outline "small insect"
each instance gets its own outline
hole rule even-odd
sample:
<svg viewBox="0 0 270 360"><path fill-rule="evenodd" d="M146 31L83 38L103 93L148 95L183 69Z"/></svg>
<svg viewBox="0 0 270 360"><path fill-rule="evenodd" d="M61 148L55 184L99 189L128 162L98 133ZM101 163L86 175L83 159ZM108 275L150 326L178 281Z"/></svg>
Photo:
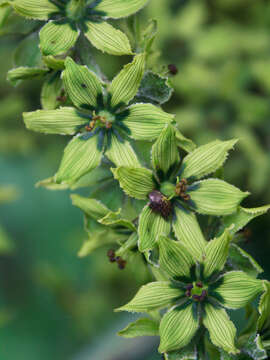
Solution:
<svg viewBox="0 0 270 360"><path fill-rule="evenodd" d="M160 192L156 190L154 190L148 195L150 202L149 201L149 206L152 210L153 212L158 213L165 219L169 219L168 218L172 211L172 205L170 201Z"/></svg>
<svg viewBox="0 0 270 360"><path fill-rule="evenodd" d="M178 70L177 66L173 64L169 64L168 67L168 69L171 75L176 75L178 74Z"/></svg>
<svg viewBox="0 0 270 360"><path fill-rule="evenodd" d="M87 88L86 84L82 83L81 86L83 88Z"/></svg>

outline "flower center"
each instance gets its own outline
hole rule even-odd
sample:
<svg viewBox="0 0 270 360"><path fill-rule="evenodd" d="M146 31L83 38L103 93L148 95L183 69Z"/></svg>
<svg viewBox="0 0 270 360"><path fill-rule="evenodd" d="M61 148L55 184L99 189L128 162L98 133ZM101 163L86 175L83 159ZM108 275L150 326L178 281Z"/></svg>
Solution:
<svg viewBox="0 0 270 360"><path fill-rule="evenodd" d="M89 124L85 126L86 131L91 131L95 128L98 127L102 127L106 129L111 129L112 125L112 124L115 120L115 116L107 111L105 110L101 110L97 115L94 111L93 114L93 116Z"/></svg>
<svg viewBox="0 0 270 360"><path fill-rule="evenodd" d="M156 190L154 190L148 195L150 202L149 201L149 206L153 212L158 213L165 219L167 220L172 211L172 207L171 203L164 194Z"/></svg>
<svg viewBox="0 0 270 360"><path fill-rule="evenodd" d="M190 199L190 195L186 193L187 189L187 180L185 179L183 179L177 183L175 187L175 191L176 195L180 197L185 201L191 200Z"/></svg>
<svg viewBox="0 0 270 360"><path fill-rule="evenodd" d="M207 296L207 287L205 287L201 281L197 281L199 282L195 282L192 284L188 284L186 287L186 291L185 295L190 298L191 298L195 301L200 302L204 301L204 300Z"/></svg>
<svg viewBox="0 0 270 360"><path fill-rule="evenodd" d="M86 1L84 0L70 0L66 7L66 13L67 17L74 21L80 20L84 15L85 5L86 7Z"/></svg>

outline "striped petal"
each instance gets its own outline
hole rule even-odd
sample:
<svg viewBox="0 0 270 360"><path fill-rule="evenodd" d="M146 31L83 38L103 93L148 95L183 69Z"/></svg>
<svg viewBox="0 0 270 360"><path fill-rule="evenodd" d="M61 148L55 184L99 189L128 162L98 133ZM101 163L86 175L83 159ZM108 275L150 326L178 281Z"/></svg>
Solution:
<svg viewBox="0 0 270 360"><path fill-rule="evenodd" d="M264 292L262 296L261 297L258 310L259 310L260 315L259 317L257 326L260 331L264 329L270 328L270 282L265 280L263 282L263 288Z"/></svg>
<svg viewBox="0 0 270 360"><path fill-rule="evenodd" d="M95 199L83 197L79 195L75 194L71 195L72 204L77 207L81 209L87 215L95 220L97 220L101 219L107 215L110 211L106 206L99 201Z"/></svg>
<svg viewBox="0 0 270 360"><path fill-rule="evenodd" d="M199 326L199 319L193 311L192 304L180 306L173 309L167 312L163 317L161 321L159 330L160 334L160 341L159 352L162 353L166 352L180 349L187 345L191 340L195 334Z"/></svg>
<svg viewBox="0 0 270 360"><path fill-rule="evenodd" d="M119 18L126 17L130 15L135 13L143 7L144 7L149 0L128 0L130 1L124 0L102 0L95 8L96 11L101 11L105 16L113 18Z"/></svg>
<svg viewBox="0 0 270 360"><path fill-rule="evenodd" d="M19 67L9 71L7 75L7 80L11 82L12 85L16 86L21 80L25 80L38 78L44 76L48 73L49 69L30 67Z"/></svg>
<svg viewBox="0 0 270 360"><path fill-rule="evenodd" d="M43 84L41 94L41 100L42 108L45 110L53 110L57 108L60 104L65 102L65 98L62 98L63 83L61 79L61 73L59 72L53 72L53 73L46 77L46 78Z"/></svg>
<svg viewBox="0 0 270 360"><path fill-rule="evenodd" d="M218 298L222 297L222 304L226 307L232 309L237 309L245 306L252 300L261 292L263 291L263 284L261 280L254 279L254 278L241 271L234 271L226 273L217 280L219 286L217 286L215 291L218 295Z"/></svg>
<svg viewBox="0 0 270 360"><path fill-rule="evenodd" d="M217 179L209 179L201 181L196 182L188 187L187 193L191 196L192 205L198 213L212 215L216 216L223 215L228 215L235 212L239 204L243 199L250 194L247 192L243 192L234 186L227 183L227 182Z"/></svg>
<svg viewBox="0 0 270 360"><path fill-rule="evenodd" d="M136 140L142 140L151 141L157 138L160 134L166 125L171 123L174 119L174 115L165 112L158 107L151 104L136 104L129 107L127 116L123 119L123 123L129 128L130 132L130 137Z"/></svg>
<svg viewBox="0 0 270 360"><path fill-rule="evenodd" d="M49 0L13 0L15 1L10 2L16 12L17 12L21 15L28 18L42 20L47 20L50 16L51 15L58 12L59 8Z"/></svg>
<svg viewBox="0 0 270 360"><path fill-rule="evenodd" d="M232 322L229 318L225 310L221 308L215 308L210 304L207 303L205 306L205 316L203 320L204 326L208 329L212 343L218 347L223 349L227 352L234 354L238 353L236 346L235 348L236 328Z"/></svg>
<svg viewBox="0 0 270 360"><path fill-rule="evenodd" d="M142 336L159 336L159 323L156 321L149 318L143 318L131 323L125 328L119 332L118 331L118 335L127 338L132 338Z"/></svg>
<svg viewBox="0 0 270 360"><path fill-rule="evenodd" d="M127 304L117 309L117 311L142 312L148 312L154 310L163 308L169 305L173 301L181 297L184 293L182 289L172 287L170 282L161 281L159 282L153 282L143 286L140 289L133 299Z"/></svg>
<svg viewBox="0 0 270 360"><path fill-rule="evenodd" d="M131 46L127 37L123 32L114 28L113 26L106 22L97 22L87 21L86 26L87 30L84 34L91 43L95 47L103 52L105 52L114 55L128 55L132 54Z"/></svg>
<svg viewBox="0 0 270 360"><path fill-rule="evenodd" d="M55 110L39 110L32 112L24 113L23 116L24 121L27 128L34 131L49 134L59 134L72 135L79 131L82 126L87 123L87 119L84 114L82 114L75 109L70 107L65 107Z"/></svg>

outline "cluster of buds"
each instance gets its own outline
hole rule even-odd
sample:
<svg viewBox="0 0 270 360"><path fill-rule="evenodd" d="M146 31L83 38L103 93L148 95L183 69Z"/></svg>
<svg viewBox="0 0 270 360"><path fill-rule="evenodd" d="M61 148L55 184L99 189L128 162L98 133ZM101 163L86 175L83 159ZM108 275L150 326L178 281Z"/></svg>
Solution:
<svg viewBox="0 0 270 360"><path fill-rule="evenodd" d="M187 188L187 184L188 184L186 179L183 179L177 183L175 189L175 193L184 200L186 201L190 200L190 195L186 194Z"/></svg>
<svg viewBox="0 0 270 360"><path fill-rule="evenodd" d="M154 190L148 196L150 201L149 204L148 204L152 211L160 214L163 218L168 219L168 218L172 211L172 207L171 203L160 191Z"/></svg>
<svg viewBox="0 0 270 360"><path fill-rule="evenodd" d="M207 290L204 289L202 290L200 295L196 294L192 294L192 289L194 288L193 284L189 284L186 286L186 290L185 295L190 298L191 296L194 301L201 302L206 298L207 294ZM199 288L203 288L203 284L200 281L196 283L196 287Z"/></svg>
<svg viewBox="0 0 270 360"><path fill-rule="evenodd" d="M93 112L93 116L92 119L89 124L85 126L86 131L91 132L94 128L96 125L97 121L99 121L103 124L104 124L106 129L111 129L112 125L112 123L108 121L107 121L106 117L98 115L97 116L95 112Z"/></svg>
<svg viewBox="0 0 270 360"><path fill-rule="evenodd" d="M115 251L112 249L110 249L107 254L108 257L110 262L112 263L116 262L118 264L118 268L121 270L125 269L126 265L127 262L119 256L115 256Z"/></svg>

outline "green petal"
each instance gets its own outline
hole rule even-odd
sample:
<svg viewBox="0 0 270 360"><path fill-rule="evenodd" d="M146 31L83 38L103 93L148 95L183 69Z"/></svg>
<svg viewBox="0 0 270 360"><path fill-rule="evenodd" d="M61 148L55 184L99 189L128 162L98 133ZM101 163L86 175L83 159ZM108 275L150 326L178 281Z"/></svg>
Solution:
<svg viewBox="0 0 270 360"><path fill-rule="evenodd" d="M270 282L265 280L263 282L263 288L264 292L262 296L261 297L258 309L260 314L257 325L259 331L266 329L270 327Z"/></svg>
<svg viewBox="0 0 270 360"><path fill-rule="evenodd" d="M79 195L75 194L71 195L72 204L77 207L79 208L86 214L95 220L98 220L104 218L110 211L106 206L99 201L95 199L83 197Z"/></svg>
<svg viewBox="0 0 270 360"><path fill-rule="evenodd" d="M228 316L225 310L221 308L215 308L210 304L207 303L205 306L205 317L203 321L204 326L208 329L212 343L218 347L223 349L227 352L234 354L238 353L236 346L235 348L236 329L234 325Z"/></svg>
<svg viewBox="0 0 270 360"><path fill-rule="evenodd" d="M130 1L122 0L102 0L95 8L96 11L100 11L105 13L105 17L106 16L113 18L117 18L126 17L130 15L135 13L143 7L144 7L149 0L128 0Z"/></svg>
<svg viewBox="0 0 270 360"><path fill-rule="evenodd" d="M79 113L76 109L69 107L65 107L55 110L39 110L32 112L24 113L23 116L25 124L27 128L34 131L39 132L50 134L61 134L70 135L75 134L79 130L81 126L87 123L87 119L84 115Z"/></svg>
<svg viewBox="0 0 270 360"><path fill-rule="evenodd" d="M119 182L121 187L126 194L137 199L141 200L145 200L150 192L154 190L155 186L152 173L150 170L143 168L130 168L122 166L112 170L114 176Z"/></svg>
<svg viewBox="0 0 270 360"><path fill-rule="evenodd" d="M228 256L230 243L232 239L232 237L229 232L230 231L225 230L221 236L210 241L207 245L203 256L204 260L204 277L208 278L215 273L221 271L224 267Z"/></svg>
<svg viewBox="0 0 270 360"><path fill-rule="evenodd" d="M238 208L236 213L229 216L224 217L223 222L224 220L224 226L226 227L230 227L234 225L231 230L230 230L232 234L234 234L240 230L245 226L252 220L255 218L264 214L270 209L270 205L266 205L261 207L253 208L246 208L240 207Z"/></svg>
<svg viewBox="0 0 270 360"><path fill-rule="evenodd" d="M98 220L99 223L103 225L114 227L124 227L130 230L135 232L137 231L136 228L131 221L128 220L123 218L121 214L121 210L120 208L117 212L113 212L111 211L108 213L102 218Z"/></svg>
<svg viewBox="0 0 270 360"><path fill-rule="evenodd" d="M232 309L237 309L245 306L261 292L263 291L263 285L262 281L253 278L241 271L233 271L226 273L217 280L221 283L215 290L217 294L223 298L222 304L226 307Z"/></svg>
<svg viewBox="0 0 270 360"><path fill-rule="evenodd" d="M230 258L229 264L228 264L232 271L233 270L239 270L243 271L249 275L256 278L259 274L263 272L263 270L260 266L251 255L235 244L233 242L230 246L229 251L229 260Z"/></svg>
<svg viewBox="0 0 270 360"><path fill-rule="evenodd" d="M194 261L192 256L189 252L186 247L179 242L174 241L166 237L162 236L158 240L159 248L159 260L161 268L165 270L171 277L190 277L190 268L194 265Z"/></svg>
<svg viewBox="0 0 270 360"><path fill-rule="evenodd" d="M152 148L152 163L154 168L155 168L158 174L161 170L163 174L165 174L179 163L180 159L176 140L174 127L168 124L163 130L155 143Z"/></svg>
<svg viewBox="0 0 270 360"><path fill-rule="evenodd" d="M25 17L42 20L47 20L50 16L51 15L57 12L59 12L59 8L55 5L49 0L15 0L11 2L11 4L16 12Z"/></svg>
<svg viewBox="0 0 270 360"><path fill-rule="evenodd" d="M163 282L153 282L143 286L140 289L133 299L127 304L123 306L116 310L117 311L142 312L148 312L154 310L163 308L169 305L173 300L177 299L183 295L183 290L177 288L173 288L170 282Z"/></svg>
<svg viewBox="0 0 270 360"><path fill-rule="evenodd" d="M53 110L57 108L61 102L59 99L59 96L61 99L61 96L63 88L63 83L60 77L60 72L56 73L53 73L48 76L44 82L42 87L41 96L41 100L42 108L46 110Z"/></svg>
<svg viewBox="0 0 270 360"><path fill-rule="evenodd" d="M8 3L3 2L2 4L0 1L0 29L2 30L3 27L6 23L9 16L12 12L13 9L12 8L10 4Z"/></svg>
<svg viewBox="0 0 270 360"><path fill-rule="evenodd" d="M157 321L147 318L141 318L143 319L139 319L136 321L131 323L125 328L119 332L118 331L118 335L127 338L132 338L142 336L158 336L159 334L159 324Z"/></svg>
<svg viewBox="0 0 270 360"><path fill-rule="evenodd" d="M192 202L194 203L193 207L198 213L212 215L216 216L223 215L228 215L236 211L239 204L243 199L250 194L247 192L243 192L234 186L227 183L227 182L217 179L209 179L205 180L196 182L189 187L187 192L191 197Z"/></svg>
<svg viewBox="0 0 270 360"><path fill-rule="evenodd" d="M87 30L84 34L91 43L95 47L103 52L118 56L123 55L128 55L132 54L131 46L127 37L123 32L114 28L113 26L106 22L97 22L87 21L86 24Z"/></svg>
<svg viewBox="0 0 270 360"><path fill-rule="evenodd" d="M32 79L41 77L47 74L49 70L47 69L40 68L24 67L19 67L9 71L7 75L7 80L11 82L11 84L15 86L22 80Z"/></svg>
<svg viewBox="0 0 270 360"><path fill-rule="evenodd" d="M51 55L47 56L43 56L43 60L45 64L46 64L48 68L58 71L64 70L65 68L65 60L58 57L55 57Z"/></svg>
<svg viewBox="0 0 270 360"><path fill-rule="evenodd" d="M191 140L187 138L177 129L176 130L176 135L178 146L184 150L188 153L189 153L195 150L196 148L196 144Z"/></svg>
<svg viewBox="0 0 270 360"><path fill-rule="evenodd" d="M265 360L269 359L269 358L265 349L264 349L262 340L259 334L256 333L256 331L249 336L241 350L242 353L247 354L248 354L251 359L256 360Z"/></svg>
<svg viewBox="0 0 270 360"><path fill-rule="evenodd" d="M175 218L173 224L173 228L175 235L179 241L189 249L193 257L197 260L201 258L202 254L207 243L203 235L195 215L191 212L183 208L175 207Z"/></svg>
<svg viewBox="0 0 270 360"><path fill-rule="evenodd" d="M153 212L147 204L140 214L138 230L139 240L138 245L139 243L139 250L142 252L153 249L159 237L159 236L163 235L167 236L170 232L171 224L170 226L170 221L165 220L162 216L158 214Z"/></svg>
<svg viewBox="0 0 270 360"><path fill-rule="evenodd" d="M109 86L109 91L112 97L111 100L111 104L113 107L123 103L127 104L133 99L137 92L144 72L145 62L145 57L144 53L139 55L135 56L132 62L124 66L120 73L113 79L110 88Z"/></svg>
<svg viewBox="0 0 270 360"><path fill-rule="evenodd" d="M157 138L160 134L166 125L172 122L174 118L174 115L165 112L158 107L151 104L136 104L129 107L128 110L129 112L127 116L123 121L124 125L128 127L131 133L129 136L136 140L144 140L151 141Z"/></svg>
<svg viewBox="0 0 270 360"><path fill-rule="evenodd" d="M97 99L102 96L102 87L101 83L99 79L93 72L89 70L86 66L78 65L69 57L68 57L65 62L66 69L63 73L62 78L63 79L65 88L68 94L74 105L80 108L93 107L97 107Z"/></svg>
<svg viewBox="0 0 270 360"><path fill-rule="evenodd" d="M141 166L138 160L137 156L129 142L125 140L122 141L124 142L120 142L116 135L115 136L112 132L110 146L106 151L106 153L105 153L109 160L113 162L117 167L121 166L137 168L141 167Z"/></svg>
<svg viewBox="0 0 270 360"><path fill-rule="evenodd" d="M40 38L40 47L42 52L45 56L54 55L58 55L64 53L73 47L79 35L79 31L70 24L66 22L60 21L49 21L41 30L39 34Z"/></svg>
<svg viewBox="0 0 270 360"><path fill-rule="evenodd" d="M199 318L194 316L192 304L187 306L177 307L172 310L167 312L163 317L160 324L160 336L161 340L159 348L159 352L164 353L164 352L176 350L182 348L188 344L191 340L195 334L199 326Z"/></svg>
<svg viewBox="0 0 270 360"><path fill-rule="evenodd" d="M199 147L185 157L183 161L182 166L183 171L181 175L182 178L188 178L193 177L198 179L211 173L212 173L221 167L225 161L228 155L228 151L233 148L237 140L225 141L219 141L217 140L205 145Z"/></svg>
<svg viewBox="0 0 270 360"><path fill-rule="evenodd" d="M98 166L101 160L102 155L102 151L98 149L98 136L93 136L87 139L84 134L83 136L73 138L70 142L65 149L63 158L61 162L59 170L55 176L56 182L60 183L64 182L67 183L71 183L77 180L84 175Z"/></svg>

